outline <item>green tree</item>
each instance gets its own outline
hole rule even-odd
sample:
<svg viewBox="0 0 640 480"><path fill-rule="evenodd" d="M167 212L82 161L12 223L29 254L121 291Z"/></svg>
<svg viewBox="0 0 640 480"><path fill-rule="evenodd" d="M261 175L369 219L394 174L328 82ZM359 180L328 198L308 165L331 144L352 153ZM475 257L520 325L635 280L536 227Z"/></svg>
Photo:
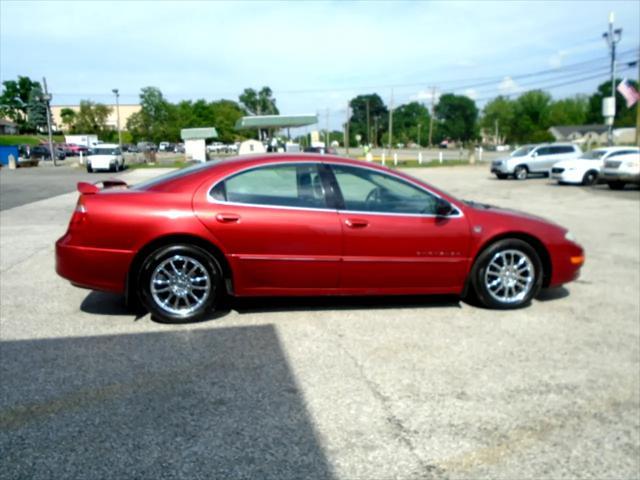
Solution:
<svg viewBox="0 0 640 480"><path fill-rule="evenodd" d="M218 133L218 140L224 143L231 143L246 138L239 134L235 129L235 125L238 120L246 114L244 110L237 102L223 99L209 104L213 117L213 122L211 125L215 126Z"/></svg>
<svg viewBox="0 0 640 480"><path fill-rule="evenodd" d="M589 110L587 116L587 123L600 124L604 124L604 119L602 115L602 98L611 96L611 83L608 81L599 85L596 92L589 97ZM614 126L619 127L630 127L635 126L636 110L638 102L631 108L626 108L626 102L620 93L616 91L616 114L614 122ZM638 91L638 82L629 79L629 83ZM615 84L618 85L621 79L616 79Z"/></svg>
<svg viewBox="0 0 640 480"><path fill-rule="evenodd" d="M146 140L156 142L168 140L176 140L175 108L164 97L161 91L155 87L146 87L141 89L140 98L141 111L131 115L127 121L127 129L132 133L134 140Z"/></svg>
<svg viewBox="0 0 640 480"><path fill-rule="evenodd" d="M68 108L62 108L60 114L63 125L65 125L68 131L74 133L76 132L75 125L77 117L77 113L75 110Z"/></svg>
<svg viewBox="0 0 640 480"><path fill-rule="evenodd" d="M251 88L246 88L240 96L239 94L239 101L250 114L257 115L276 115L280 113L276 105L276 100L270 87L264 86L261 90L257 91Z"/></svg>
<svg viewBox="0 0 640 480"><path fill-rule="evenodd" d="M36 132L47 127L47 108L44 99L44 94L39 84L37 84L31 88L27 105L27 117L26 130L33 132Z"/></svg>
<svg viewBox="0 0 640 480"><path fill-rule="evenodd" d="M413 142L418 143L418 139L421 145L428 143L428 135L430 119L429 110L422 104L414 101L400 106L393 111L393 134L394 142L408 144Z"/></svg>
<svg viewBox="0 0 640 480"><path fill-rule="evenodd" d="M554 139L547 130L550 126L549 118L550 108L552 100L550 94L541 90L534 90L523 93L515 102L515 115L512 125L512 136L514 141L523 143L528 142L540 142Z"/></svg>
<svg viewBox="0 0 640 480"><path fill-rule="evenodd" d="M483 114L479 125L490 135L495 135L496 125L498 129L499 141L506 143L511 142L512 132L512 126L515 116L515 103L506 97L499 96L487 103L483 110Z"/></svg>
<svg viewBox="0 0 640 480"><path fill-rule="evenodd" d="M464 141L469 141L477 138L476 123L478 115L478 110L473 100L468 97L451 94L446 94L441 96L435 110L436 117L439 121L439 136Z"/></svg>
<svg viewBox="0 0 640 480"><path fill-rule="evenodd" d="M0 95L0 117L6 117L16 123L21 131L29 129L28 122L28 106L31 96L31 92L35 87L40 88L39 92L41 93L41 88L39 82L31 80L29 77L19 75L17 81L9 80L3 82L2 95Z"/></svg>
<svg viewBox="0 0 640 480"><path fill-rule="evenodd" d="M552 102L549 108L549 126L560 125L582 125L586 123L589 110L589 101L587 97L583 95L576 95L576 96Z"/></svg>
<svg viewBox="0 0 640 480"><path fill-rule="evenodd" d="M112 110L112 108L105 105L87 100L81 100L79 110L75 117L74 125L75 131L79 133L100 134L107 130L107 120Z"/></svg>
<svg viewBox="0 0 640 480"><path fill-rule="evenodd" d="M349 102L352 112L350 119L349 128L350 143L354 146L356 135L360 135L362 143L371 143L375 145L380 145L381 137L388 125L388 112L387 108L379 95L373 94L360 95L354 98ZM371 132L367 132L367 125L369 125ZM369 115L367 116L367 109Z"/></svg>

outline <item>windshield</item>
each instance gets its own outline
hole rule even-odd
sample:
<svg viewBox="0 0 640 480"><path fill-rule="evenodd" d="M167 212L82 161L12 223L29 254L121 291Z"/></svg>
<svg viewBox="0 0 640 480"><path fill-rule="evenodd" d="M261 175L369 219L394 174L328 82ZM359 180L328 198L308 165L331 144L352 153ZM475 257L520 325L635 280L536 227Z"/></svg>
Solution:
<svg viewBox="0 0 640 480"><path fill-rule="evenodd" d="M119 148L95 148L92 154L95 155L118 155L121 153L120 152Z"/></svg>
<svg viewBox="0 0 640 480"><path fill-rule="evenodd" d="M513 157L519 157L527 155L530 152L536 147L533 146L524 146L515 150L511 155Z"/></svg>
<svg viewBox="0 0 640 480"><path fill-rule="evenodd" d="M580 158L582 159L586 159L595 160L600 159L607 153L606 150L595 150L584 153Z"/></svg>

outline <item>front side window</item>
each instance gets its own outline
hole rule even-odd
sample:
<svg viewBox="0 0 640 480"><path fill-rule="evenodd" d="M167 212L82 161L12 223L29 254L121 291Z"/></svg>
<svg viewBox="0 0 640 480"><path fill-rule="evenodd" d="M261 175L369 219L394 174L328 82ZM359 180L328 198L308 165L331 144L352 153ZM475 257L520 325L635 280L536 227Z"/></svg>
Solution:
<svg viewBox="0 0 640 480"><path fill-rule="evenodd" d="M593 150L583 154L580 158L582 159L593 160L598 160L602 158L606 153L606 150Z"/></svg>
<svg viewBox="0 0 640 480"><path fill-rule="evenodd" d="M210 193L211 197L216 200L245 204L303 208L327 208L325 194L317 164L287 164L285 165L275 165L262 167L242 172L223 181L214 186Z"/></svg>
<svg viewBox="0 0 640 480"><path fill-rule="evenodd" d="M332 169L343 197L345 210L365 212L408 214L435 214L437 200L435 196L405 181L370 169L347 166L331 165Z"/></svg>
<svg viewBox="0 0 640 480"><path fill-rule="evenodd" d="M535 153L539 156L548 155L551 153L550 148L548 147L541 147L537 149Z"/></svg>

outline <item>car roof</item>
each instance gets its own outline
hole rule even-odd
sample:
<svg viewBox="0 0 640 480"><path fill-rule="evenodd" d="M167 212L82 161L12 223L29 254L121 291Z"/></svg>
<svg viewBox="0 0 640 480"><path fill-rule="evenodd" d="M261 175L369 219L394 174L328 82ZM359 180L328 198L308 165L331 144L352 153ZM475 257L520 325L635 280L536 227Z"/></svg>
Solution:
<svg viewBox="0 0 640 480"><path fill-rule="evenodd" d="M119 146L118 144L106 143L103 143L95 145L95 148L118 148Z"/></svg>

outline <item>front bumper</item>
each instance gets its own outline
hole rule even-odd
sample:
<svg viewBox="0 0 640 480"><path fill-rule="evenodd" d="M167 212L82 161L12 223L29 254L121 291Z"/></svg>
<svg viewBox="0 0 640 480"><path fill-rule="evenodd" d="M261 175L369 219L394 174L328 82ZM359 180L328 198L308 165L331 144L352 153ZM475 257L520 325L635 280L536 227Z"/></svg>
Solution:
<svg viewBox="0 0 640 480"><path fill-rule="evenodd" d="M561 172L554 172L552 168L551 173L551 178L559 182L564 183L581 183L583 178L584 173L579 170L564 170Z"/></svg>
<svg viewBox="0 0 640 480"><path fill-rule="evenodd" d="M570 282L578 278L585 259L585 253L583 248L579 245L573 242L566 242L557 245L550 251L552 266L552 272L548 287L556 287Z"/></svg>
<svg viewBox="0 0 640 480"><path fill-rule="evenodd" d="M62 277L68 280L73 284L80 287L117 293L124 293L125 289L127 274L134 255L133 251L107 249L87 247L70 244L70 237L67 233L56 242L56 272Z"/></svg>

